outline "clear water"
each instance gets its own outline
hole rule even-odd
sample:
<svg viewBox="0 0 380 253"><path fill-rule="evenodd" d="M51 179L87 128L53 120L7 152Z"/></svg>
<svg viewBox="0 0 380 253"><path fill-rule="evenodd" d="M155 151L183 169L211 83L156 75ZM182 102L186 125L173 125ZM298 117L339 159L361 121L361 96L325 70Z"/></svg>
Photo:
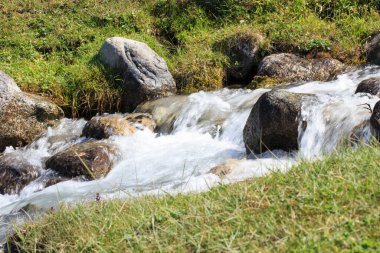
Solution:
<svg viewBox="0 0 380 253"><path fill-rule="evenodd" d="M286 170L300 158L317 158L334 150L342 139L348 137L357 126L362 125L356 132L359 138L367 139L371 136L368 124L370 113L364 106L365 102L373 107L379 98L364 94L354 94L359 82L370 77L380 77L380 69L376 67L367 67L365 69L341 75L336 80L329 82L312 82L299 84L286 89L292 92L315 94L318 99L303 102L302 117L308 123L306 131L299 134L299 151L291 154L279 150L246 159L242 133L251 109L259 97L268 90L231 90L225 89L214 92L200 92L191 95L178 106L172 107L172 114L175 118L172 131L166 134L156 134L148 130L140 131L133 136L123 137L111 137L108 141L116 145L120 150L121 155L111 172L104 179L88 182L67 181L43 189L41 184L36 181L25 187L19 195L0 195L0 235L8 219L14 213L26 206L42 209L56 208L60 202L75 203L94 199L98 192L103 198L124 197L148 194L173 193L195 191L204 191L218 184L234 182L256 176L261 176L273 170ZM86 120L76 120L64 119L57 128L48 130L45 134L26 147L17 149L7 148L6 152L25 157L41 169L42 173L49 173L44 166L45 159L71 145L84 141L80 136ZM230 160L232 172L222 179L208 171L215 166Z"/></svg>

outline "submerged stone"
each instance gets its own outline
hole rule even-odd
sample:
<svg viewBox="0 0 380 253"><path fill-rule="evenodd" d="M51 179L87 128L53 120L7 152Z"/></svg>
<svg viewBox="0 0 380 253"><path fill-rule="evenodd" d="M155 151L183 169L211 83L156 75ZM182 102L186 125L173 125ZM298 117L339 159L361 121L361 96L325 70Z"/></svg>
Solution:
<svg viewBox="0 0 380 253"><path fill-rule="evenodd" d="M111 169L116 158L118 150L115 146L104 142L96 141L78 144L77 144L65 150L54 155L46 161L46 168L54 170L64 177L74 178L79 176L83 176L90 181L107 175Z"/></svg>
<svg viewBox="0 0 380 253"><path fill-rule="evenodd" d="M23 157L10 154L7 154L0 156L0 194L18 194L23 188L40 175L39 169L35 166L31 164L25 159Z"/></svg>

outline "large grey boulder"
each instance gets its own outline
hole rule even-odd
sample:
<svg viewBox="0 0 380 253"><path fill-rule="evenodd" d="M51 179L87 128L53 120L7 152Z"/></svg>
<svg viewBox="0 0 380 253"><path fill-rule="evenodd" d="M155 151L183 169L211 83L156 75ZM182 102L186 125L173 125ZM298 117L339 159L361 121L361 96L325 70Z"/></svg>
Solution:
<svg viewBox="0 0 380 253"><path fill-rule="evenodd" d="M7 154L0 156L0 194L15 194L19 193L22 189L32 181L37 178L40 174L38 167L31 164L26 160L22 157L11 154Z"/></svg>
<svg viewBox="0 0 380 253"><path fill-rule="evenodd" d="M225 48L224 50L230 61L230 65L227 70L227 76L229 81L233 81L237 82L242 81L250 81L253 77L257 71L258 66L262 58L261 55L260 48L264 41L263 37L260 34L244 32L240 32L227 38L223 43Z"/></svg>
<svg viewBox="0 0 380 253"><path fill-rule="evenodd" d="M89 180L93 180L107 175L111 169L118 155L118 151L116 147L108 143L97 141L88 142L74 145L65 150L58 153L53 156L46 161L46 168L54 170L64 177L73 178L80 176L82 176Z"/></svg>
<svg viewBox="0 0 380 253"><path fill-rule="evenodd" d="M283 53L279 54L275 54L265 57L259 65L257 76L261 78L272 78L281 82L310 81L327 81L334 78L344 70L344 64L337 60L327 58L307 59L299 57L293 54Z"/></svg>
<svg viewBox="0 0 380 253"><path fill-rule="evenodd" d="M58 122L57 120L64 116L62 109L48 100L42 97L22 92L17 86L13 79L8 76L4 73L0 71L0 152L4 151L5 147L10 146L18 147L26 145L48 128L50 126L55 126Z"/></svg>
<svg viewBox="0 0 380 253"><path fill-rule="evenodd" d="M380 97L380 78L370 78L361 82L358 86L355 92L356 93L366 93Z"/></svg>
<svg viewBox="0 0 380 253"><path fill-rule="evenodd" d="M376 31L378 32L373 33L367 42L365 46L365 50L366 56L368 62L373 64L380 65L380 31Z"/></svg>
<svg viewBox="0 0 380 253"><path fill-rule="evenodd" d="M301 94L288 92L284 90L272 90L262 95L252 109L244 129L243 134L244 141L246 148L248 154L252 152L257 153L261 153L267 150L281 149L287 151L298 149L298 130L300 125L304 130L306 127L306 122L301 122L301 113L302 101L307 98L311 98L314 96L307 94Z"/></svg>
<svg viewBox="0 0 380 253"><path fill-rule="evenodd" d="M120 37L114 37L106 40L100 50L99 55L102 62L107 66L119 72L123 79L123 87L126 92L126 100L124 107L131 111L140 103L149 100L176 94L176 87L174 79L169 71L165 60L158 55L148 46L144 43Z"/></svg>

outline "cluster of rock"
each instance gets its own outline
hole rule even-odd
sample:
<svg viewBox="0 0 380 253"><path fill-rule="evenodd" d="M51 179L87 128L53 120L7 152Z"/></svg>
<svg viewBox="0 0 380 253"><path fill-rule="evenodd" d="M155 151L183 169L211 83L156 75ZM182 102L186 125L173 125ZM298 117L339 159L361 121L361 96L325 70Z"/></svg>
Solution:
<svg viewBox="0 0 380 253"><path fill-rule="evenodd" d="M279 53L268 55L264 57L265 53L261 49L265 41L261 35L253 33L239 33L227 39L224 43L228 45L228 49L224 50L231 63L227 70L227 78L230 82L243 83L248 83L251 81L258 82L269 81L277 84L280 83L315 80L316 81L327 81L331 80L344 71L345 67L343 63L335 59L327 58L322 58L310 59L289 53Z"/></svg>
<svg viewBox="0 0 380 253"><path fill-rule="evenodd" d="M55 173L45 175L41 179L41 169L31 164L23 158L12 153L0 156L0 193L3 194L7 193L12 194L20 192L28 183L34 180L42 181L43 185L47 186L71 179L80 180L93 180L107 175L117 160L120 156L118 148L106 140L112 136L127 136L135 134L137 131L147 129L154 131L156 127L156 123L151 115L146 113L133 113L129 114L120 114L96 116L87 122L82 131L82 136L86 137L85 142L73 145L66 149L55 154L45 161L45 169L50 169Z"/></svg>
<svg viewBox="0 0 380 253"><path fill-rule="evenodd" d="M106 66L118 72L122 78L126 99L124 106L129 112L135 109L135 113L96 116L89 120L83 129L82 136L87 138L85 142L73 145L66 149L53 155L46 160L44 169L50 169L54 172L45 178L40 178L41 169L22 158L12 155L12 153L0 155L0 194L20 192L24 186L35 180L42 180L46 186L69 179L84 180L93 180L107 175L120 155L118 148L106 139L112 136L126 136L135 134L139 130L148 129L152 131L169 132L172 128L178 106L188 99L184 96L169 96L176 93L175 82L164 60L144 43L123 38L115 37L106 40L99 52L99 57ZM243 135L247 153L260 153L267 150L281 149L286 151L297 150L299 132L307 127L306 122L300 122L301 105L304 99L315 99L313 95L305 94L295 94L281 89L275 89L263 94L254 106L246 123ZM261 36L245 39L241 36L241 43L234 43L226 53L236 63L228 69L229 75L236 80L246 80L255 76L259 78L271 78L289 82L316 80L329 81L344 70L344 65L339 61L327 58L309 59L286 53L270 55L260 59L260 45L264 42ZM56 105L44 98L22 92L13 80L0 70L0 152L4 151L7 146L20 147L29 143L48 128L56 125L59 119L64 116L63 111ZM380 34L374 34L371 41L366 46L368 62L380 64ZM359 84L357 92L380 96L380 79L368 79ZM380 106L378 102L372 111L371 126L380 134Z"/></svg>

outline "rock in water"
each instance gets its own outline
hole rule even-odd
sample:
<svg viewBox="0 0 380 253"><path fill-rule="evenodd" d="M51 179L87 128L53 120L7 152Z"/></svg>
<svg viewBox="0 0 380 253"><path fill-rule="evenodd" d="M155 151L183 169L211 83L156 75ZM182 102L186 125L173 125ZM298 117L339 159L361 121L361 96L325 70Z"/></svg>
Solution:
<svg viewBox="0 0 380 253"><path fill-rule="evenodd" d="M380 78L369 78L371 79L367 79L361 82L358 86L355 93L368 93L372 95L379 96L380 98Z"/></svg>
<svg viewBox="0 0 380 253"><path fill-rule="evenodd" d="M188 96L173 96L169 97L163 98L152 101L149 101L139 105L134 112L143 113L148 113L152 115L154 120L156 123L157 130L162 133L170 133L173 129L173 125L176 118L181 111L182 108L188 99Z"/></svg>
<svg viewBox="0 0 380 253"><path fill-rule="evenodd" d="M124 81L123 82L124 88L126 92L126 107L131 111L139 104L144 101L158 98L175 94L176 92L176 87L174 79L169 71L165 60L158 55L149 47L144 43L120 37L114 37L106 40L106 41L101 48L99 54L101 60L104 64L120 73Z"/></svg>
<svg viewBox="0 0 380 253"><path fill-rule="evenodd" d="M23 188L40 175L40 173L37 167L32 165L25 159L19 156L15 156L11 154L6 154L0 157L0 194L16 194L20 192Z"/></svg>
<svg viewBox="0 0 380 253"><path fill-rule="evenodd" d="M256 78L272 78L281 82L310 81L314 80L323 81L331 80L343 71L344 66L339 60L325 58L311 59L305 59L292 54L283 53L279 54L275 54L265 57L260 64Z"/></svg>
<svg viewBox="0 0 380 253"><path fill-rule="evenodd" d="M58 122L56 121L64 116L63 110L46 99L38 96L25 93L19 89L13 79L12 79L4 73L0 71L0 152L4 151L5 147L10 146L18 147L26 145L50 126L55 126Z"/></svg>
<svg viewBox="0 0 380 253"><path fill-rule="evenodd" d="M156 129L157 125L151 114L145 113L132 113L125 116L124 117L128 122L137 128L141 130L142 130L145 128L149 129L152 131L154 131Z"/></svg>
<svg viewBox="0 0 380 253"><path fill-rule="evenodd" d="M122 136L126 136L134 134L138 130L142 130L146 128L151 129L149 130L154 131L156 127L156 123L151 115L147 113L133 113L125 115L119 114L114 114L98 116L94 117L86 123L84 127L81 135L89 138L100 139L104 139L108 138L113 135Z"/></svg>
<svg viewBox="0 0 380 253"><path fill-rule="evenodd" d="M375 137L379 140L380 140L380 101L376 103L373 109L373 111L370 119L370 123L374 133Z"/></svg>
<svg viewBox="0 0 380 253"><path fill-rule="evenodd" d="M112 114L114 115L97 116L88 121L83 129L82 136L98 139L103 139L108 138L113 135L123 136L130 135L136 132L136 128L131 125L121 114Z"/></svg>
<svg viewBox="0 0 380 253"><path fill-rule="evenodd" d="M118 151L117 151L116 147L104 142L94 141L74 145L67 149L54 155L46 161L46 168L51 169L57 172L62 176L72 178L80 176L84 176L89 180L93 180L107 175L111 169Z"/></svg>
<svg viewBox="0 0 380 253"><path fill-rule="evenodd" d="M365 50L368 62L373 64L380 65L380 31L376 31L378 32L373 33L365 46Z"/></svg>
<svg viewBox="0 0 380 253"><path fill-rule="evenodd" d="M301 114L302 99L314 97L308 94L301 94L293 93L282 90L273 90L263 94L254 106L246 123L243 133L244 142L248 154L252 152L257 153L261 153L267 150L281 149L287 151L298 149L298 136L299 122ZM304 121L301 126L306 129Z"/></svg>

